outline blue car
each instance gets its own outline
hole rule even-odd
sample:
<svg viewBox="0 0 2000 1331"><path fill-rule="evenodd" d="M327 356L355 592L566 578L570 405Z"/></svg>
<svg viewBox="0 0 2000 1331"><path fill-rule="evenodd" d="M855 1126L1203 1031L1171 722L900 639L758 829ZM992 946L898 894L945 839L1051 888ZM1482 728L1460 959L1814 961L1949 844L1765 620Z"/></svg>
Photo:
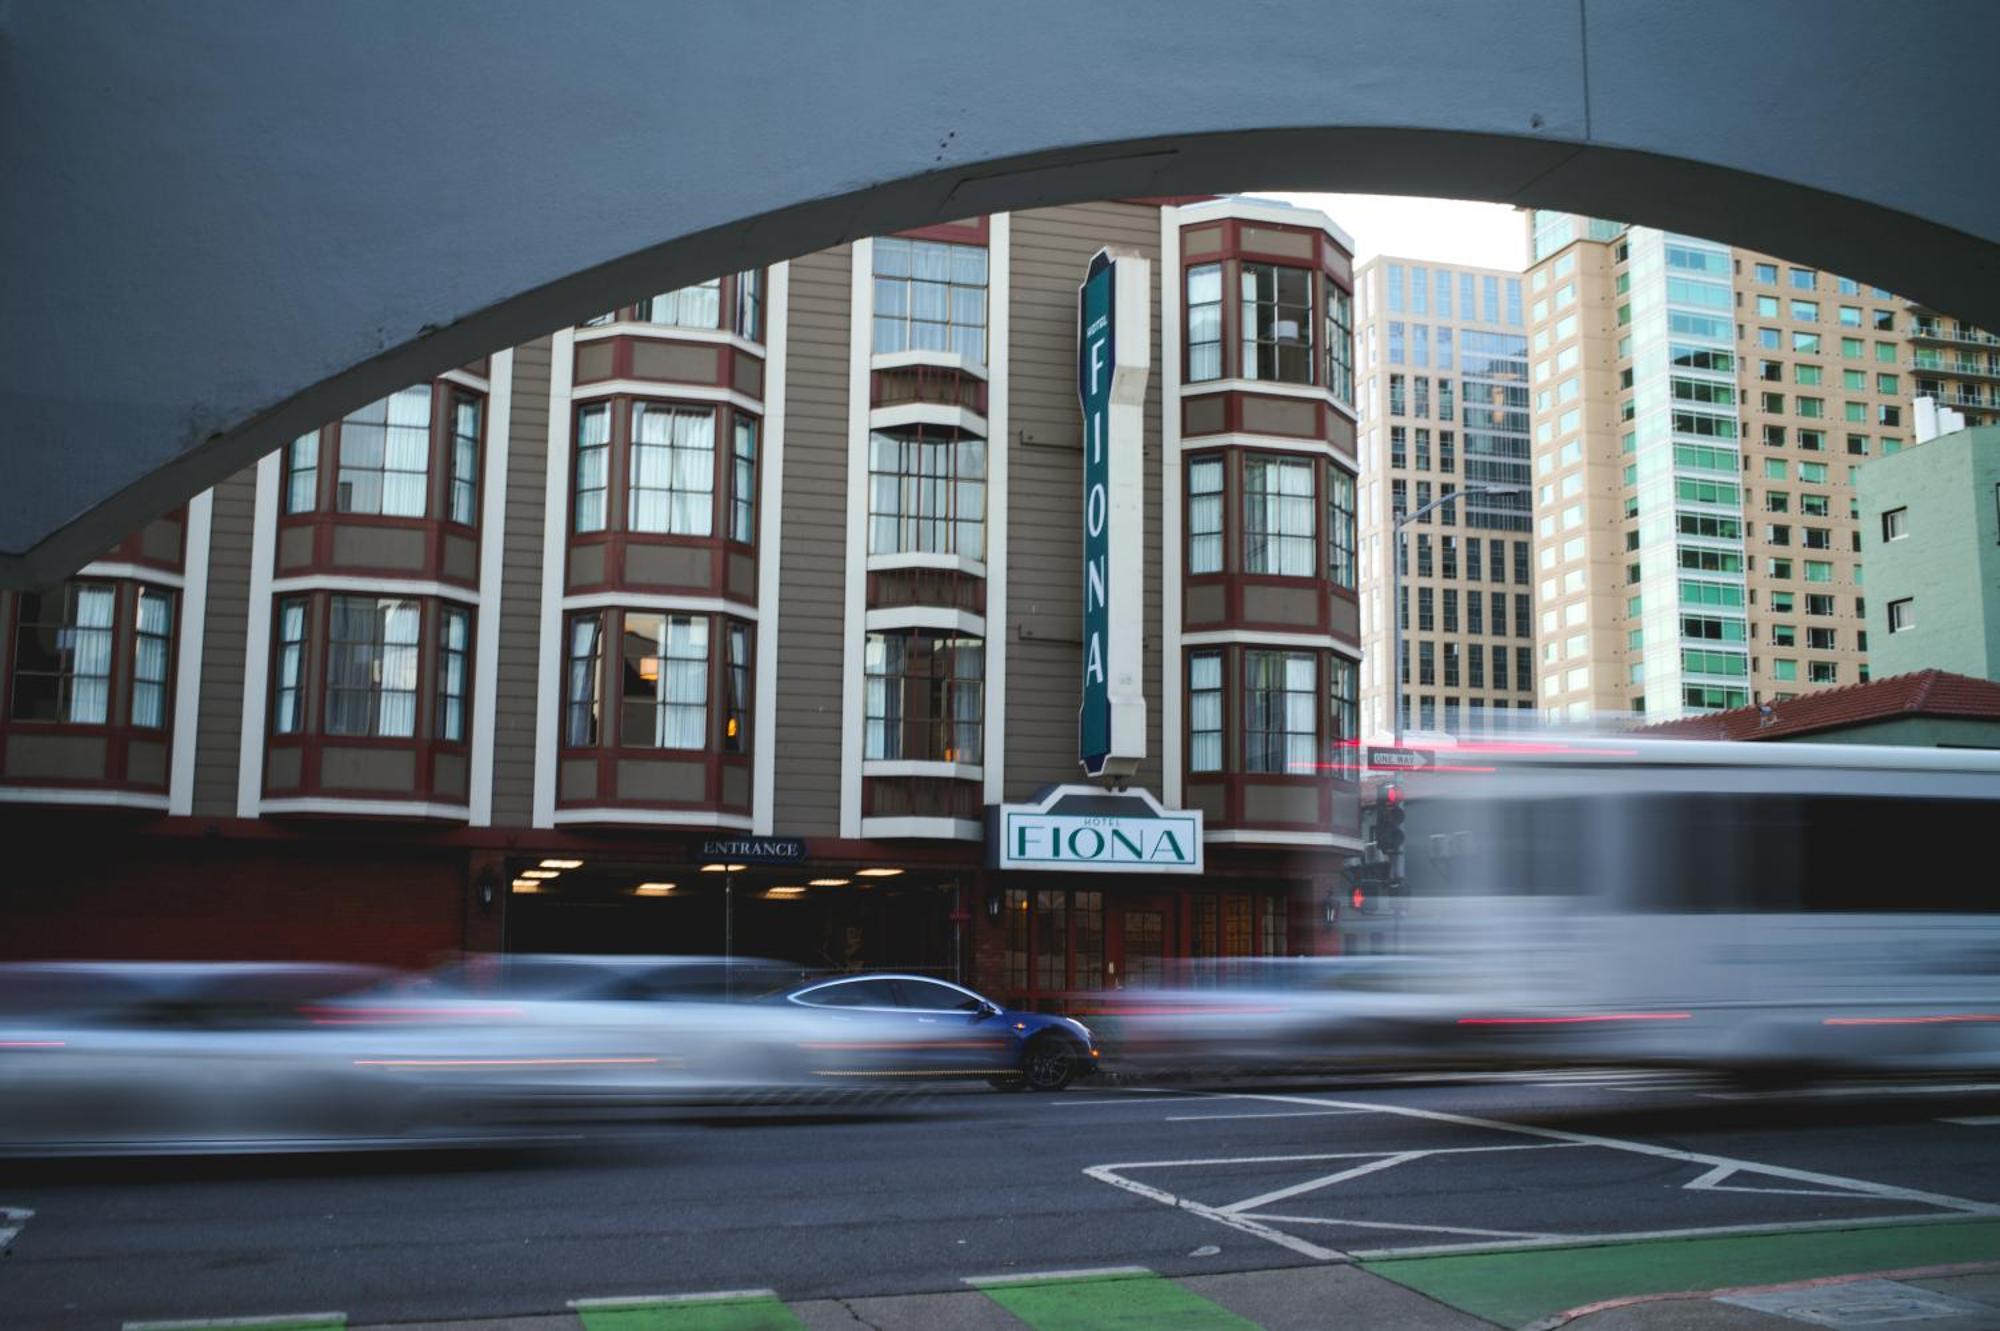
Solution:
<svg viewBox="0 0 2000 1331"><path fill-rule="evenodd" d="M997 1091L1058 1091L1095 1071L1100 1052L1090 1030L1075 1020L1046 1014L1008 1010L961 986L926 977L894 973L834 977L799 985L772 996L776 1000L824 1014L829 1026L829 1048L843 1048L850 1058L868 1053L864 1066L881 1076L984 1076ZM869 1038L841 1043L838 1027L848 1021ZM908 1040L878 1038L886 1030L893 1034L907 1026Z"/></svg>

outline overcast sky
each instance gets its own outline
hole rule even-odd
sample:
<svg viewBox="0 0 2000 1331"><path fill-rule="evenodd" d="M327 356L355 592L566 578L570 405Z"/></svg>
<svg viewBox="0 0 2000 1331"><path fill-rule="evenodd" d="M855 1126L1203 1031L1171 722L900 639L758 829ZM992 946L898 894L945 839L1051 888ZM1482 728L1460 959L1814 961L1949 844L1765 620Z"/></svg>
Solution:
<svg viewBox="0 0 2000 1331"><path fill-rule="evenodd" d="M1456 200L1383 195L1274 193L1266 195L1324 211L1356 241L1356 262L1384 253L1420 259L1475 266L1521 269L1526 265L1526 228L1521 215L1508 205Z"/></svg>

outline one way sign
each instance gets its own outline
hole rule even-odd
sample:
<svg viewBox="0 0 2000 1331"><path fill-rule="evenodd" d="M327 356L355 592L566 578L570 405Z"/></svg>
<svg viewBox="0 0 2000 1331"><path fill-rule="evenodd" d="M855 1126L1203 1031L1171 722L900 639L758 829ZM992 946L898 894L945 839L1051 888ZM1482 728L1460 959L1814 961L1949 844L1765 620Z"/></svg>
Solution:
<svg viewBox="0 0 2000 1331"><path fill-rule="evenodd" d="M1433 765L1433 756L1426 751L1390 746L1368 746L1366 752L1366 765L1372 769L1410 771L1423 770Z"/></svg>

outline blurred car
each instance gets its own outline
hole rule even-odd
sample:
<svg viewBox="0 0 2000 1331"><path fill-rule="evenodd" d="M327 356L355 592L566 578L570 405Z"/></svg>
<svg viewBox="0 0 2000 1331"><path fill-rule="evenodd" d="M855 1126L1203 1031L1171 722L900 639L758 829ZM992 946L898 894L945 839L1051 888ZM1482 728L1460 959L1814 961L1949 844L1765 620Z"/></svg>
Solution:
<svg viewBox="0 0 2000 1331"><path fill-rule="evenodd" d="M836 1075L917 1078L981 1075L997 1090L1054 1092L1095 1071L1100 1054L1094 1034L1079 1021L1053 1015L1005 1009L973 991L938 979L906 974L867 974L817 980L773 994L770 1000L809 1012L825 1028L825 1039L814 1042L822 1053L840 1058ZM892 1037L885 1041L868 1031L886 1029Z"/></svg>
<svg viewBox="0 0 2000 1331"><path fill-rule="evenodd" d="M1396 1066L1437 1059L1441 1052L1437 1036L1464 1007L1451 996L1455 975L1430 958L1395 955L1347 957L1234 959L1193 964L1175 985L1126 989L1102 995L1100 1008L1107 1044L1119 1066L1144 1074L1214 1077L1300 1073L1361 1066Z"/></svg>

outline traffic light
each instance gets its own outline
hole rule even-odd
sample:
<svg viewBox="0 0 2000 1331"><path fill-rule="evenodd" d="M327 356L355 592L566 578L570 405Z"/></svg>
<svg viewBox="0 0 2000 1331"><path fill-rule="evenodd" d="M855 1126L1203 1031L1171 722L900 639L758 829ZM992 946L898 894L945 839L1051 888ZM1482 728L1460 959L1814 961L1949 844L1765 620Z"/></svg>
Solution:
<svg viewBox="0 0 2000 1331"><path fill-rule="evenodd" d="M1403 849L1405 842L1403 826L1406 816L1403 792L1393 781L1377 787L1374 820L1374 842L1377 849L1386 856L1393 856Z"/></svg>
<svg viewBox="0 0 2000 1331"><path fill-rule="evenodd" d="M1354 914L1373 914L1385 908L1388 889L1391 885L1390 867L1385 861L1351 862L1341 871L1347 889L1340 906Z"/></svg>

